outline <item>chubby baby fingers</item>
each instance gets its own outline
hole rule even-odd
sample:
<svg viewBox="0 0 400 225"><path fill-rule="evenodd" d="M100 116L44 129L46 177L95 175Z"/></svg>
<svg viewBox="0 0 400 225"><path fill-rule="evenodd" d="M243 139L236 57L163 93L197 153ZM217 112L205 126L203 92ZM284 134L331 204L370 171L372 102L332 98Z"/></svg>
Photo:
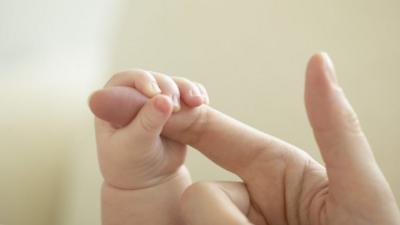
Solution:
<svg viewBox="0 0 400 225"><path fill-rule="evenodd" d="M157 82L161 90L161 93L170 97L172 101L173 105L173 111L175 112L179 111L181 107L180 102L180 93L179 89L177 85L171 77L167 75L160 73L151 71L152 76L153 75Z"/></svg>
<svg viewBox="0 0 400 225"><path fill-rule="evenodd" d="M141 69L132 69L115 74L105 86L106 87L124 86L134 88L146 97L150 98L158 94L163 94L169 96L173 103L173 108L175 112L180 110L181 106L180 103L181 99L188 107L195 107L200 105L209 103L209 98L206 90L202 84L194 82L182 77L171 77L161 73L143 70Z"/></svg>
<svg viewBox="0 0 400 225"><path fill-rule="evenodd" d="M178 87L180 92L182 101L188 106L191 107L195 107L204 104L208 104L209 102L209 98L206 90L202 84L188 80L188 79L181 77L173 77L172 79L174 80Z"/></svg>
<svg viewBox="0 0 400 225"><path fill-rule="evenodd" d="M151 98L156 95L161 93L161 90L156 79L152 73L148 71L140 69L133 69L117 73L108 81L105 87L110 87L121 86L132 87L134 88L147 97Z"/></svg>

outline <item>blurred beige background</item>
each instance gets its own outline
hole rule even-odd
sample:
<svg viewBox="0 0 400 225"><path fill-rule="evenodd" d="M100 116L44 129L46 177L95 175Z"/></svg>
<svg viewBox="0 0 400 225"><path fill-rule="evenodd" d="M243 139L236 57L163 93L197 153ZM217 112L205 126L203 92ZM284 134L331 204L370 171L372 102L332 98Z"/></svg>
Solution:
<svg viewBox="0 0 400 225"><path fill-rule="evenodd" d="M334 60L340 81L358 114L381 167L400 202L400 167L398 163L400 156L400 90L398 86L400 82L400 1L361 1L304 1L256 0L252 1L212 0L190 1L177 0L123 1L90 0L84 1L72 0L0 1L0 159L0 224L31 225L62 225L99 224L99 187L101 180L97 165L91 114L85 103L90 92L101 87L113 72L127 68L138 67L164 72L173 75L186 77L204 83L211 96L212 106L244 122L299 146L320 160L306 117L303 101L304 70L308 58L315 51L326 50ZM195 180L237 178L209 162L194 150L189 153L187 164Z"/></svg>

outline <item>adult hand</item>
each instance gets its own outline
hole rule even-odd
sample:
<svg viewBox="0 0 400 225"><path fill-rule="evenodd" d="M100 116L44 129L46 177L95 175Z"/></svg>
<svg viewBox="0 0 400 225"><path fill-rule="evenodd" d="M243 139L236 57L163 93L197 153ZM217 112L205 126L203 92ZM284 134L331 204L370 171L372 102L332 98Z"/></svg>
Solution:
<svg viewBox="0 0 400 225"><path fill-rule="evenodd" d="M392 192L377 164L367 140L362 131L356 115L338 84L332 62L326 54L317 54L310 59L307 70L305 93L305 102L310 122L324 161L326 168L319 164L301 150L283 141L266 135L258 140L249 136L252 132L247 132L242 129L235 133L233 128L221 127L213 131L214 136L226 134L225 138L219 138L219 148L208 147L207 142L213 141L211 136L203 136L204 143L197 143L197 148L220 165L240 176L244 182L210 182L194 184L185 191L182 200L182 211L186 222L191 225L200 224L292 224L333 225L380 224L391 225L400 224L399 210ZM210 117L208 123L222 123Z"/></svg>

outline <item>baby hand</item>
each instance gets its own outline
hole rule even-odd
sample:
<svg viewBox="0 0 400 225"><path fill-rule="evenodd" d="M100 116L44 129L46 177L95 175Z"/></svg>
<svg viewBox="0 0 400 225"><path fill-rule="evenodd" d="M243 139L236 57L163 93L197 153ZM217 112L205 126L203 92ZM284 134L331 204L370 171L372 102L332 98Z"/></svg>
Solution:
<svg viewBox="0 0 400 225"><path fill-rule="evenodd" d="M100 167L106 183L115 187L123 189L139 189L154 186L164 182L182 166L185 158L186 150L185 145L160 135L171 114L180 110L184 111L208 102L208 96L203 86L183 78L171 78L163 74L141 70L133 70L116 74L107 84L105 89L95 92L90 99L90 107L97 117L95 122L96 128L96 134ZM182 117L180 120L190 121L189 114L181 113ZM128 107L124 98L128 98L137 100L128 102ZM131 113L130 108L137 110L137 113ZM145 104L139 111L137 105ZM123 101L111 101L120 98ZM143 94L138 95L135 90ZM120 94L119 98L114 97Z"/></svg>
<svg viewBox="0 0 400 225"><path fill-rule="evenodd" d="M179 203L182 193L191 183L191 179L187 170L183 165L186 152L186 146L179 142L161 135L166 133L170 137L183 137L190 141L196 139L195 135L196 125L202 122L201 117L204 107L196 107L209 102L208 96L203 86L183 78L171 78L162 74L140 70L134 70L117 74L108 82L105 88L96 92L90 97L89 104L92 111L96 116L95 123L99 162L104 179L102 190L102 225L129 224L183 224L179 210Z"/></svg>

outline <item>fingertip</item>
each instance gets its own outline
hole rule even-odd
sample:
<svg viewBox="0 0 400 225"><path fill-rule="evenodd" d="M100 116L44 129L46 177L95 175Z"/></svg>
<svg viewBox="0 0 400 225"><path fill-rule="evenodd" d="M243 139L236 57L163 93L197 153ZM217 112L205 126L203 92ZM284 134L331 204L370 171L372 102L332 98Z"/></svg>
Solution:
<svg viewBox="0 0 400 225"><path fill-rule="evenodd" d="M191 99L187 100L187 101L191 107L196 107L201 105L205 103L206 103L206 101L204 97L200 96L193 96L191 97L189 98Z"/></svg>
<svg viewBox="0 0 400 225"><path fill-rule="evenodd" d="M170 99L172 100L173 108L173 112L177 112L180 111L181 107L180 99L180 95L172 95Z"/></svg>
<svg viewBox="0 0 400 225"><path fill-rule="evenodd" d="M173 109L172 101L169 96L160 94L155 96L148 101L146 103L140 110L135 118L131 122L126 128L137 134L143 134L143 137L148 137L153 138L161 133L163 127L170 117Z"/></svg>
<svg viewBox="0 0 400 225"><path fill-rule="evenodd" d="M321 107L328 102L327 99L335 93L334 89L339 90L340 88L337 82L335 73L332 62L329 56L324 52L320 52L313 55L309 60L307 66L306 72L305 89L305 93L304 97L306 106L308 111L320 110Z"/></svg>
<svg viewBox="0 0 400 225"><path fill-rule="evenodd" d="M329 127L330 121L326 118L331 114L332 108L332 103L335 102L335 92L333 91L336 86L336 81L332 79L334 75L333 66L331 61L328 55L324 52L320 52L313 55L309 60L307 67L306 74L305 91L304 98L308 116L312 126L319 129L322 128Z"/></svg>
<svg viewBox="0 0 400 225"><path fill-rule="evenodd" d="M182 100L184 100L186 104L190 107L195 107L199 106L205 102L203 97L198 87L194 85L190 85L186 90L183 90L186 92L184 96L186 97Z"/></svg>
<svg viewBox="0 0 400 225"><path fill-rule="evenodd" d="M329 83L333 85L337 85L338 83L335 70L334 65L329 55L325 52L319 52L315 54L310 57L307 67L307 77L308 79L321 80L320 82L324 82L321 79L326 79Z"/></svg>
<svg viewBox="0 0 400 225"><path fill-rule="evenodd" d="M203 84L199 83L197 83L198 86L203 98L203 103L205 104L209 104L210 102L209 96L207 91Z"/></svg>
<svg viewBox="0 0 400 225"><path fill-rule="evenodd" d="M102 90L97 90L90 94L87 100L88 105L93 114L96 114L100 110L102 110L98 108L101 107L101 101L105 98L103 97L104 93Z"/></svg>
<svg viewBox="0 0 400 225"><path fill-rule="evenodd" d="M199 106L203 104L208 104L209 102L208 94L207 93L205 89L201 84L197 83L193 83L186 91L187 92L186 95L185 103L189 106L191 107L195 107Z"/></svg>
<svg viewBox="0 0 400 225"><path fill-rule="evenodd" d="M308 61L307 65L306 74L307 80L305 81L309 81L312 78L321 74L321 65L323 62L323 53L317 53L313 55L312 55Z"/></svg>
<svg viewBox="0 0 400 225"><path fill-rule="evenodd" d="M172 101L170 97L165 95L158 95L154 97L152 101L153 101L154 107L160 112L166 115L169 115L174 109L174 107Z"/></svg>
<svg viewBox="0 0 400 225"><path fill-rule="evenodd" d="M329 57L328 53L324 51L319 51L321 52L317 52L312 55L309 60L309 64L313 64L314 62L318 64L318 62L322 62L328 58L329 58Z"/></svg>
<svg viewBox="0 0 400 225"><path fill-rule="evenodd" d="M93 95L96 95L94 94L98 91L95 91L93 92L88 96L87 101L88 106L91 107L91 103Z"/></svg>

